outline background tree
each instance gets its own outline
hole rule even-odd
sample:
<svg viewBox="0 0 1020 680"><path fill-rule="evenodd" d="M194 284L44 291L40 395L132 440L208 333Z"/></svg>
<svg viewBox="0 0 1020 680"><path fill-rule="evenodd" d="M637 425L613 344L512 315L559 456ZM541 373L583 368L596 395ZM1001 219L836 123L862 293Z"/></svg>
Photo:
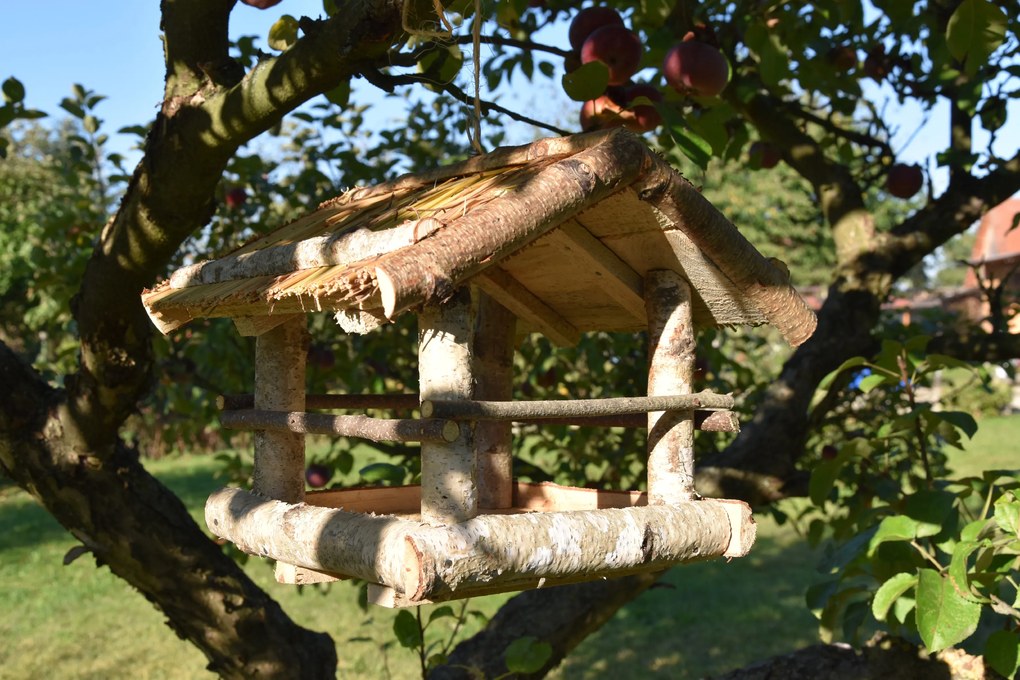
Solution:
<svg viewBox="0 0 1020 680"><path fill-rule="evenodd" d="M0 468L50 511L92 555L162 609L173 629L203 650L213 670L226 676L279 675L331 676L337 661L332 639L297 627L190 519L179 501L147 473L126 434L156 375L201 365L190 354L229 334L214 323L170 344L155 340L138 293L188 255L217 252L244 236L252 223L285 219L342 187L440 163L503 140L508 120L543 123L488 100L509 82L564 89L580 102L606 96L619 113L652 106L664 121L651 127L652 141L675 162L695 164L689 174L734 219L751 218L754 242L777 245L796 273L815 283L822 264L832 264L817 332L769 378L754 417L729 447L702 457L698 482L702 494L740 497L758 505L806 491L800 464L815 454L804 447L820 412L810 404L820 381L852 356L875 354L880 306L900 277L1020 187L1020 155L974 146L973 129L980 124L994 136L1008 127L1009 102L1018 96L1018 19L1004 0L933 0L913 3L834 0L809 4L748 1L614 2L640 43L639 77L663 96L612 93L605 86L621 79L595 63L576 68L586 50L534 42L541 28L574 16L573 2L445 3L391 0L327 1L321 18L285 17L274 25L266 45L227 39L235 0L162 0L165 99L151 127L141 128L143 157L128 177L104 151L94 94L79 86L62 106L77 123L56 137L20 127L1 147L10 153L0 178L20 199L0 208L7 239L19 246L5 256L0 366ZM525 593L511 600L482 634L460 645L437 674L458 674L458 664L501 672L506 647L526 632L552 645L545 671L621 606L655 581L651 576ZM909 191L884 183L895 158L886 101L913 102L922 112L945 104L950 110L946 141L925 170L947 170L948 185L899 208L886 199ZM685 37L722 52L728 65L725 88L663 87L662 60ZM353 80L406 97L407 123L368 136ZM745 163L753 141L768 142L795 175L764 169L711 186L717 162ZM583 377L584 366L608 353L640 364L640 354L598 337L547 365ZM756 217L728 194L743 183L752 191L775 185L778 198ZM6 80L0 122L33 117L17 79ZM283 131L291 143L281 158L269 160L241 149L251 140ZM410 366L383 366L345 381L399 381ZM230 370L186 387L230 389ZM378 349L332 344L334 360ZM86 168L64 167L47 160L50 147ZM752 376L719 369L719 379L744 382ZM243 342L226 340L233 357L246 355ZM999 338L998 351L1007 352L1016 344ZM560 58L571 71L561 82ZM165 410L148 404L150 418Z"/></svg>

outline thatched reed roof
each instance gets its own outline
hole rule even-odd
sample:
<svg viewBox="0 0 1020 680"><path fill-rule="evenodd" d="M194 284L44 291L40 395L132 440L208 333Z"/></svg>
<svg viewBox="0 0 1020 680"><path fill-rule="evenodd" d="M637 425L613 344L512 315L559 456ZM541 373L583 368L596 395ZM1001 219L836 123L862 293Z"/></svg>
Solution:
<svg viewBox="0 0 1020 680"><path fill-rule="evenodd" d="M316 211L251 242L223 258L187 266L142 296L153 322L165 333L199 317L230 317L240 321L322 311L338 312L338 320L347 330L363 330L426 303L440 302L465 283L477 284L529 325L562 345L575 342L581 331L642 329L647 325L641 287L647 271L670 268L688 278L695 292L695 322L700 326L771 323L793 344L801 343L814 331L815 316L789 284L786 269L767 260L690 183L628 131L614 130L541 141L504 149L457 164L368 188L357 189L322 204Z"/></svg>

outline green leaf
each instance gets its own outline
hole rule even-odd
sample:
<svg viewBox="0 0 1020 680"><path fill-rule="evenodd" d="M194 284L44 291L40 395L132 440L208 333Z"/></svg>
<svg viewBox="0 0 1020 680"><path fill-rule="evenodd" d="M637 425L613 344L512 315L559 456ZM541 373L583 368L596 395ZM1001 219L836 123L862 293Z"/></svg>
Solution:
<svg viewBox="0 0 1020 680"><path fill-rule="evenodd" d="M956 494L942 490L921 490L907 498L904 508L904 514L916 521L914 532L914 537L919 538L938 535L953 508L956 498Z"/></svg>
<svg viewBox="0 0 1020 680"><path fill-rule="evenodd" d="M867 393L879 386L891 380L885 374L875 373L861 379L859 383L859 388L863 393Z"/></svg>
<svg viewBox="0 0 1020 680"><path fill-rule="evenodd" d="M464 61L463 53L455 44L450 46L437 48L425 54L418 63L419 71L430 78L436 83L447 84L453 81L462 68Z"/></svg>
<svg viewBox="0 0 1020 680"><path fill-rule="evenodd" d="M594 61L583 65L570 73L565 73L561 80L562 86L565 92L572 100L581 102L595 99L604 93L609 83L609 70L604 63Z"/></svg>
<svg viewBox="0 0 1020 680"><path fill-rule="evenodd" d="M949 368L958 368L970 371L972 370L972 366L966 362L955 357L936 353L932 353L925 356L930 369Z"/></svg>
<svg viewBox="0 0 1020 680"><path fill-rule="evenodd" d="M538 62L538 67L541 73L548 78L552 78L555 72L555 66L550 62L544 61Z"/></svg>
<svg viewBox="0 0 1020 680"><path fill-rule="evenodd" d="M423 642L422 630L414 614L412 614L410 610L404 609L399 611L393 622L393 633L399 643L402 647L413 649L419 648Z"/></svg>
<svg viewBox="0 0 1020 680"><path fill-rule="evenodd" d="M91 115L86 115L82 122L84 129L91 134L95 134L99 128L99 120L95 116Z"/></svg>
<svg viewBox="0 0 1020 680"><path fill-rule="evenodd" d="M1020 535L1020 501L1017 501L1011 492L998 499L994 505L994 513L995 521L1002 530L1013 535Z"/></svg>
<svg viewBox="0 0 1020 680"><path fill-rule="evenodd" d="M73 100L68 98L63 98L60 103L60 107L62 108L76 118L81 119L86 115L82 107Z"/></svg>
<svg viewBox="0 0 1020 680"><path fill-rule="evenodd" d="M959 595L973 602L987 602L986 598L979 598L974 596L971 590L968 572L968 561L971 554L981 547L987 544L987 542L960 541L954 548L948 574Z"/></svg>
<svg viewBox="0 0 1020 680"><path fill-rule="evenodd" d="M341 82L337 87L324 93L324 97L330 102L343 108L347 106L349 102L351 91L351 85L349 80Z"/></svg>
<svg viewBox="0 0 1020 680"><path fill-rule="evenodd" d="M22 83L14 77L10 77L2 83L2 91L6 101L12 103L19 103L23 101L25 96L25 89Z"/></svg>
<svg viewBox="0 0 1020 680"><path fill-rule="evenodd" d="M298 27L298 22L292 15L283 15L280 19L275 22L270 29L267 42L270 48L279 51L283 51L289 48L297 41Z"/></svg>
<svg viewBox="0 0 1020 680"><path fill-rule="evenodd" d="M916 596L916 620L919 635L930 653L935 653L965 640L976 630L982 609L981 605L968 601L959 595L951 580L932 569L919 569Z"/></svg>
<svg viewBox="0 0 1020 680"><path fill-rule="evenodd" d="M708 142L689 127L683 115L675 108L664 102L656 102L656 109L660 114L671 137L681 152L702 169L706 169L709 161L712 156L712 148Z"/></svg>
<svg viewBox="0 0 1020 680"><path fill-rule="evenodd" d="M873 4L887 15L892 22L898 25L910 20L913 15L913 7L915 4L915 0L874 0Z"/></svg>
<svg viewBox="0 0 1020 680"><path fill-rule="evenodd" d="M809 494L812 502L818 506L824 505L835 482L845 463L841 456L831 460L825 460L815 465L812 471L809 484Z"/></svg>
<svg viewBox="0 0 1020 680"><path fill-rule="evenodd" d="M977 541L988 522L982 518L971 522L964 526L959 535L961 542L966 542Z"/></svg>
<svg viewBox="0 0 1020 680"><path fill-rule="evenodd" d="M428 621L429 623L440 618L451 617L455 615L452 606L446 605L438 608L431 612Z"/></svg>
<svg viewBox="0 0 1020 680"><path fill-rule="evenodd" d="M434 653L428 657L426 665L428 669L436 668L441 665L445 665L448 661L447 655L441 652Z"/></svg>
<svg viewBox="0 0 1020 680"><path fill-rule="evenodd" d="M824 377L819 384L819 389L825 389L833 382L835 378L848 369L868 364L867 358L858 356L846 360L837 368Z"/></svg>
<svg viewBox="0 0 1020 680"><path fill-rule="evenodd" d="M1014 631L1000 630L991 634L986 643L984 653L984 661L1003 676L1012 679L1020 668L1020 637Z"/></svg>
<svg viewBox="0 0 1020 680"><path fill-rule="evenodd" d="M961 61L965 60L965 70L972 75L982 66L986 64L989 56L1000 46L1005 38L1007 18L1003 10L989 0L963 0L949 20L946 31L946 44L952 56Z"/></svg>
<svg viewBox="0 0 1020 680"><path fill-rule="evenodd" d="M906 592L915 586L918 580L915 574L901 572L884 582L875 594L872 603L872 613L876 619L884 621L891 606Z"/></svg>
<svg viewBox="0 0 1020 680"><path fill-rule="evenodd" d="M552 655L552 646L547 642L541 642L532 636L526 636L515 640L507 647L505 654L505 661L507 669L512 673L521 673L525 674L534 673L541 669Z"/></svg>
<svg viewBox="0 0 1020 680"><path fill-rule="evenodd" d="M386 463L375 463L364 467L359 470L359 474L364 481L369 482L376 482L387 481L393 483L398 483L403 481L406 472L403 467Z"/></svg>
<svg viewBox="0 0 1020 680"><path fill-rule="evenodd" d="M966 434L968 438L973 438L978 429L977 422L971 414L965 412L955 411L941 411L937 412L933 411L932 415L949 423Z"/></svg>
<svg viewBox="0 0 1020 680"><path fill-rule="evenodd" d="M1007 103L1005 99L1000 97L991 97L984 102L978 112L982 126L988 131L993 132L1001 128L1006 123L1007 117Z"/></svg>
<svg viewBox="0 0 1020 680"><path fill-rule="evenodd" d="M891 541L910 541L916 537L917 522L911 518L904 515L895 515L884 518L879 525L877 530L869 543L868 556L872 556L880 544Z"/></svg>
<svg viewBox="0 0 1020 680"><path fill-rule="evenodd" d="M762 21L751 25L744 36L747 45L758 59L761 78L768 85L774 87L778 85L782 79L790 75L788 50L776 33L769 30Z"/></svg>
<svg viewBox="0 0 1020 680"><path fill-rule="evenodd" d="M892 619L901 625L907 623L909 615L913 612L916 606L916 602L915 598L909 597L900 597L893 605L891 613Z"/></svg>

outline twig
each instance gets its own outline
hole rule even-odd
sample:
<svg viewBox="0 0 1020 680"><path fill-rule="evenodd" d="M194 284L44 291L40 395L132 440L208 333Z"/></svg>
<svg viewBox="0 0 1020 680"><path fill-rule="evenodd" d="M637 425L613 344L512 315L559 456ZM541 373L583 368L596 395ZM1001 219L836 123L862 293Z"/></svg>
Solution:
<svg viewBox="0 0 1020 680"><path fill-rule="evenodd" d="M361 75L372 84L385 91L392 93L396 87L426 83L442 89L447 93L462 103L469 105L473 105L473 97L455 85L435 82L426 77L412 74L407 74L396 76L382 73L377 70L365 67L361 71ZM508 116L514 120L532 125L539 128L547 130L561 136L567 136L569 132L547 123L539 121L501 106L496 103L480 100L483 113L487 114L491 111Z"/></svg>

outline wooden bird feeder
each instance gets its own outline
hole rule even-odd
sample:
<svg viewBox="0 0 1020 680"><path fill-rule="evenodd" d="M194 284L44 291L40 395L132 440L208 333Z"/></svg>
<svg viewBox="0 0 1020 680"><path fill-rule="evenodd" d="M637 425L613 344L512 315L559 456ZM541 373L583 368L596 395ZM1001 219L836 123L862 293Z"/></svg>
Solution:
<svg viewBox="0 0 1020 680"><path fill-rule="evenodd" d="M198 317L230 317L242 335L256 336L255 394L223 399L223 425L255 431L254 490L222 489L209 497L205 516L211 531L249 553L276 559L278 580L297 584L349 576L368 580L372 602L401 606L662 569L699 558L746 555L756 535L749 507L740 501L700 499L694 491L693 430L737 430L731 396L692 391L696 327L771 323L795 346L814 331L814 315L790 285L784 268L764 258L698 191L631 133L615 130L535 142L342 195L303 217L220 258L184 267L142 297L150 318L164 334ZM515 421L632 425L636 417L648 430L647 492L612 492L515 481L512 477L511 424ZM536 330L560 345L574 345L584 331L649 331L648 395L592 400L510 401L515 336ZM306 313L332 312L345 332L367 332L407 311L418 314L420 382L418 395L305 395ZM304 491L305 435L310 432L421 444L421 486ZM308 411L379 408L418 409L421 417L384 419Z"/></svg>

